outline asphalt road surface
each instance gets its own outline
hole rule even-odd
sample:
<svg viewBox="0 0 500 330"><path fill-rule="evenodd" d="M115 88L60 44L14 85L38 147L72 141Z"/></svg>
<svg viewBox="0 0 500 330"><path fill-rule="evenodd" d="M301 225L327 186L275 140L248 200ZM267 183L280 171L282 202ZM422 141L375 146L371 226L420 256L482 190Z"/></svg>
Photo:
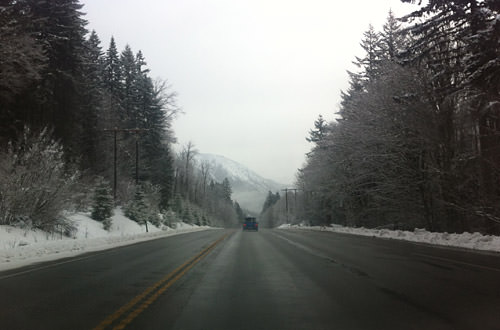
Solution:
<svg viewBox="0 0 500 330"><path fill-rule="evenodd" d="M500 329L500 258L499 254L475 253L466 250L438 248L396 241L323 232L278 230L262 230L258 232L243 232L239 230L211 230L176 236L58 261L0 273L0 329L227 329L399 329Z"/></svg>

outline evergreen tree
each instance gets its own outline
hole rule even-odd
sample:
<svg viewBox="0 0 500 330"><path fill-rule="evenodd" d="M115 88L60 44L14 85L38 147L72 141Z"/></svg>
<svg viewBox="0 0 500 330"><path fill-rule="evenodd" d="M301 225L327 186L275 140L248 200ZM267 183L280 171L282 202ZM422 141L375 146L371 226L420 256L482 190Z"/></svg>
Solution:
<svg viewBox="0 0 500 330"><path fill-rule="evenodd" d="M183 204L182 198L180 194L176 194L174 197L172 205L172 210L178 214L182 214L181 213L183 209Z"/></svg>
<svg viewBox="0 0 500 330"><path fill-rule="evenodd" d="M323 118L321 114L320 114L317 119L314 123L314 130L310 130L309 132L309 136L305 139L309 142L317 143L316 144L323 140L326 133L327 128L327 124L325 120Z"/></svg>
<svg viewBox="0 0 500 330"><path fill-rule="evenodd" d="M442 146L436 155L440 161L438 165L440 175L439 179L441 187L438 194L438 198L445 201L440 205L447 205L434 216L440 217L444 212L450 223L463 216L463 210L455 205L469 204L468 210L476 210L472 214L484 214L486 221L500 212L498 208L485 207L484 205L497 205L500 200L500 192L497 187L500 180L500 172L495 164L500 160L500 154L497 147L500 142L498 111L500 64L500 41L497 37L500 33L500 26L498 22L499 8L498 1L460 0L452 2L441 0L431 0L420 9L408 15L406 19L418 22L408 29L414 39L407 53L407 60L413 64L425 67L432 79L432 88L430 95L435 105L435 111L441 115L438 117L442 138L440 142ZM471 203L469 195L478 196L477 200ZM493 227L495 221L489 220Z"/></svg>
<svg viewBox="0 0 500 330"><path fill-rule="evenodd" d="M177 218L174 211L170 208L167 209L167 210L163 212L163 216L164 222L163 220L164 225L169 226L167 227L172 227L175 222Z"/></svg>
<svg viewBox="0 0 500 330"><path fill-rule="evenodd" d="M383 59L383 45L380 33L376 32L370 23L368 30L364 32L362 40L360 44L365 53L363 57L354 57L357 59L352 63L358 68L359 72L353 72L347 71L349 76L349 87L347 91L341 91L341 107L338 113L342 118L339 120L348 120L356 118L356 113L354 113L350 110L354 109L353 104L358 96L366 92L366 87L369 82L376 79L380 72Z"/></svg>
<svg viewBox="0 0 500 330"><path fill-rule="evenodd" d="M378 76L379 72L379 67L382 55L380 34L374 30L373 26L370 23L368 30L364 32L362 40L360 44L365 53L364 57L356 57L356 61L352 61L361 71L359 74L359 79L365 83L370 80L374 79Z"/></svg>
<svg viewBox="0 0 500 330"><path fill-rule="evenodd" d="M391 9L390 10L385 24L383 26L383 30L380 35L380 39L381 57L388 60L392 61L396 61L400 57L401 53L405 50L406 45L403 30L402 32L401 26L398 22Z"/></svg>
<svg viewBox="0 0 500 330"><path fill-rule="evenodd" d="M113 198L109 183L103 180L98 186L95 190L91 216L94 220L103 222L105 230L108 230L111 225L111 219L110 219L113 215L113 211L114 205Z"/></svg>
<svg viewBox="0 0 500 330"><path fill-rule="evenodd" d="M194 210L192 216L194 223L195 224L198 226L201 226L201 220L200 216L196 210Z"/></svg>
<svg viewBox="0 0 500 330"><path fill-rule="evenodd" d="M137 81L138 79L137 68L134 55L129 45L127 44L121 54L119 60L121 79L122 79L121 84L122 86L120 99L122 108L124 112L122 116L127 127L131 128L135 128L139 127L139 111L135 102L135 97L137 94Z"/></svg>
<svg viewBox="0 0 500 330"><path fill-rule="evenodd" d="M225 178L222 183L222 197L224 201L230 202L231 200L232 190L231 185L228 179L226 178Z"/></svg>
<svg viewBox="0 0 500 330"><path fill-rule="evenodd" d="M92 31L90 35L85 41L85 50L83 54L83 79L81 97L82 95L82 110L78 119L81 123L82 131L80 137L81 151L82 155L80 163L82 169L89 169L94 173L100 174L103 170L102 166L105 162L101 159L99 149L100 141L104 138L101 126L103 107L103 97L104 99L102 74L103 72L103 53L101 49L100 41L95 31Z"/></svg>
<svg viewBox="0 0 500 330"><path fill-rule="evenodd" d="M22 54L16 60L20 65L23 60L21 69L16 69L17 73L23 73L23 79L26 84L34 83L36 78L36 85L22 91L9 106L17 123L30 125L36 129L41 129L46 126L53 128L55 137L59 139L65 148L65 157L73 162L80 154L79 136L81 132L81 126L78 120L81 109L80 86L82 79L82 56L86 22L82 19L80 10L82 6L77 0L34 1L23 0L19 1L7 1L7 5L0 15L9 20L7 26L2 27L1 31L11 28L11 41L15 40ZM2 40L2 50L5 54L7 59L14 54L8 39L5 47ZM2 61L8 69L9 62L2 55ZM16 87L14 79L9 85ZM36 55L40 50L43 57ZM22 30L16 31L12 29L18 27ZM14 77L10 73L4 77ZM23 127L16 127L20 132ZM9 18L9 12L13 15Z"/></svg>
<svg viewBox="0 0 500 330"><path fill-rule="evenodd" d="M92 30L89 36L84 43L85 47L83 57L84 55L84 62L85 74L88 78L87 79L92 82L92 86L96 92L100 92L100 89L97 87L103 88L103 79L102 75L104 71L104 52L102 51L101 42L95 30Z"/></svg>
<svg viewBox="0 0 500 330"><path fill-rule="evenodd" d="M121 72L119 60L118 52L115 41L113 37L111 37L110 43L105 55L104 62L104 73L103 77L105 86L112 96L118 100L121 90Z"/></svg>
<svg viewBox="0 0 500 330"><path fill-rule="evenodd" d="M185 222L189 224L193 223L193 219L191 209L189 203L186 203L183 208L181 215L181 219Z"/></svg>
<svg viewBox="0 0 500 330"><path fill-rule="evenodd" d="M79 121L81 109L81 90L84 44L85 36L88 32L85 28L86 22L82 17L83 13L79 10L84 6L77 0L56 0L52 1L28 1L33 17L31 28L43 46L44 52L48 59L48 65L43 77L39 92L43 100L39 103L40 108L33 109L41 116L42 123L53 125L55 136L61 140L65 148L68 159L77 158L80 154L80 136L82 129Z"/></svg>
<svg viewBox="0 0 500 330"><path fill-rule="evenodd" d="M243 221L245 217L245 215L243 211L238 202L235 201L234 203L234 207L236 212L237 217L239 221Z"/></svg>
<svg viewBox="0 0 500 330"><path fill-rule="evenodd" d="M209 225L209 221L206 215L204 213L202 216L202 226L207 226Z"/></svg>
<svg viewBox="0 0 500 330"><path fill-rule="evenodd" d="M23 130L23 125L27 123L26 109L16 108L16 98L24 93L28 88L41 81L43 72L45 72L47 62L47 58L43 51L42 45L36 38L36 34L28 29L31 20L33 16L23 3L11 1L7 1L3 6L0 12L0 56L0 104L1 109L0 114L0 144L3 138L5 141L13 139Z"/></svg>
<svg viewBox="0 0 500 330"><path fill-rule="evenodd" d="M148 208L145 201L145 196L143 191L140 187L136 187L136 189L133 200L130 202L125 211L126 216L140 224L145 224L148 219Z"/></svg>
<svg viewBox="0 0 500 330"><path fill-rule="evenodd" d="M279 193L277 191L276 194L274 194L270 191L268 191L268 194L265 200L261 213L264 213L267 209L271 207L279 201L280 197Z"/></svg>

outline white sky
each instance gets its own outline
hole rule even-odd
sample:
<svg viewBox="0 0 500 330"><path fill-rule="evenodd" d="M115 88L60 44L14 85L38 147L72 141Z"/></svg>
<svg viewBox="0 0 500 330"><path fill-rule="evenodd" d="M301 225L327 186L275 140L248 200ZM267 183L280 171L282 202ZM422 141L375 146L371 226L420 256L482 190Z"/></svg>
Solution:
<svg viewBox="0 0 500 330"><path fill-rule="evenodd" d="M185 113L174 122L174 129L180 145L192 141L200 152L219 154L243 164L265 177L287 184L293 184L297 169L302 166L310 146L305 139L320 113L328 120L333 120L340 98L340 91L348 86L347 69L353 69L351 62L355 56L363 55L359 43L370 22L378 31L386 19L389 9L393 10L397 17L409 12L417 6L402 3L398 0L358 0L354 1L302 0L82 0L89 30L95 29L102 42L103 50L108 48L110 37L114 36L120 51L128 43L135 52L142 49L153 78L167 79L179 96L178 102Z"/></svg>

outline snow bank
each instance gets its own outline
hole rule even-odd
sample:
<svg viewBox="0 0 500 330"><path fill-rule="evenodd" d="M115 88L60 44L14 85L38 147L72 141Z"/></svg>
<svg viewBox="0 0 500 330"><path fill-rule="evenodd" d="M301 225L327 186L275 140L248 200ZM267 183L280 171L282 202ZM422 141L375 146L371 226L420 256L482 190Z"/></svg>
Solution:
<svg viewBox="0 0 500 330"><path fill-rule="evenodd" d="M148 233L144 225L140 225L124 216L122 210L118 208L114 210L115 214L112 218L112 225L109 231L104 230L102 223L92 220L88 214L80 213L69 216L77 229L74 238L66 237L60 234L51 234L38 230L25 230L9 226L0 226L0 271L19 267L38 262L46 261L75 256L83 253L102 250L153 239L185 233L210 229L212 227L192 225L180 222L176 224L175 229L168 227L159 228L148 222Z"/></svg>
<svg viewBox="0 0 500 330"><path fill-rule="evenodd" d="M329 227L321 226L308 226L283 224L277 229L301 229L308 230L327 231L365 236L403 240L415 242L446 246L466 248L470 249L500 252L500 236L483 235L479 233L467 233L457 234L430 232L423 229L416 229L412 232L408 231L381 229L372 229L345 227L338 225L333 225Z"/></svg>

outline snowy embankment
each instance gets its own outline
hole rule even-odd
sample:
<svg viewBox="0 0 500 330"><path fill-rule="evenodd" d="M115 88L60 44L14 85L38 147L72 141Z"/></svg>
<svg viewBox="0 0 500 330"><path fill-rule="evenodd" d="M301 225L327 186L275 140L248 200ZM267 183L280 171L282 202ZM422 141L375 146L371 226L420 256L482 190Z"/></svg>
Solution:
<svg viewBox="0 0 500 330"><path fill-rule="evenodd" d="M286 225L285 224L278 227L280 229L298 229L307 230L326 231L366 236L400 240L437 245L472 249L477 250L491 251L500 252L500 236L483 235L479 233L465 233L459 234L431 232L421 229L416 229L412 232L408 231L381 229L373 229L345 227L338 225L333 225L329 227L319 226Z"/></svg>
<svg viewBox="0 0 500 330"><path fill-rule="evenodd" d="M19 267L40 262L75 256L83 253L102 250L158 238L196 231L211 229L211 227L191 225L180 222L176 224L175 229L168 227L158 228L149 223L147 233L146 228L124 216L122 211L118 208L114 213L110 230L106 231L101 223L91 219L88 214L79 213L69 216L77 229L73 237L65 237L60 234L51 234L37 230L25 230L9 226L0 226L0 271Z"/></svg>

